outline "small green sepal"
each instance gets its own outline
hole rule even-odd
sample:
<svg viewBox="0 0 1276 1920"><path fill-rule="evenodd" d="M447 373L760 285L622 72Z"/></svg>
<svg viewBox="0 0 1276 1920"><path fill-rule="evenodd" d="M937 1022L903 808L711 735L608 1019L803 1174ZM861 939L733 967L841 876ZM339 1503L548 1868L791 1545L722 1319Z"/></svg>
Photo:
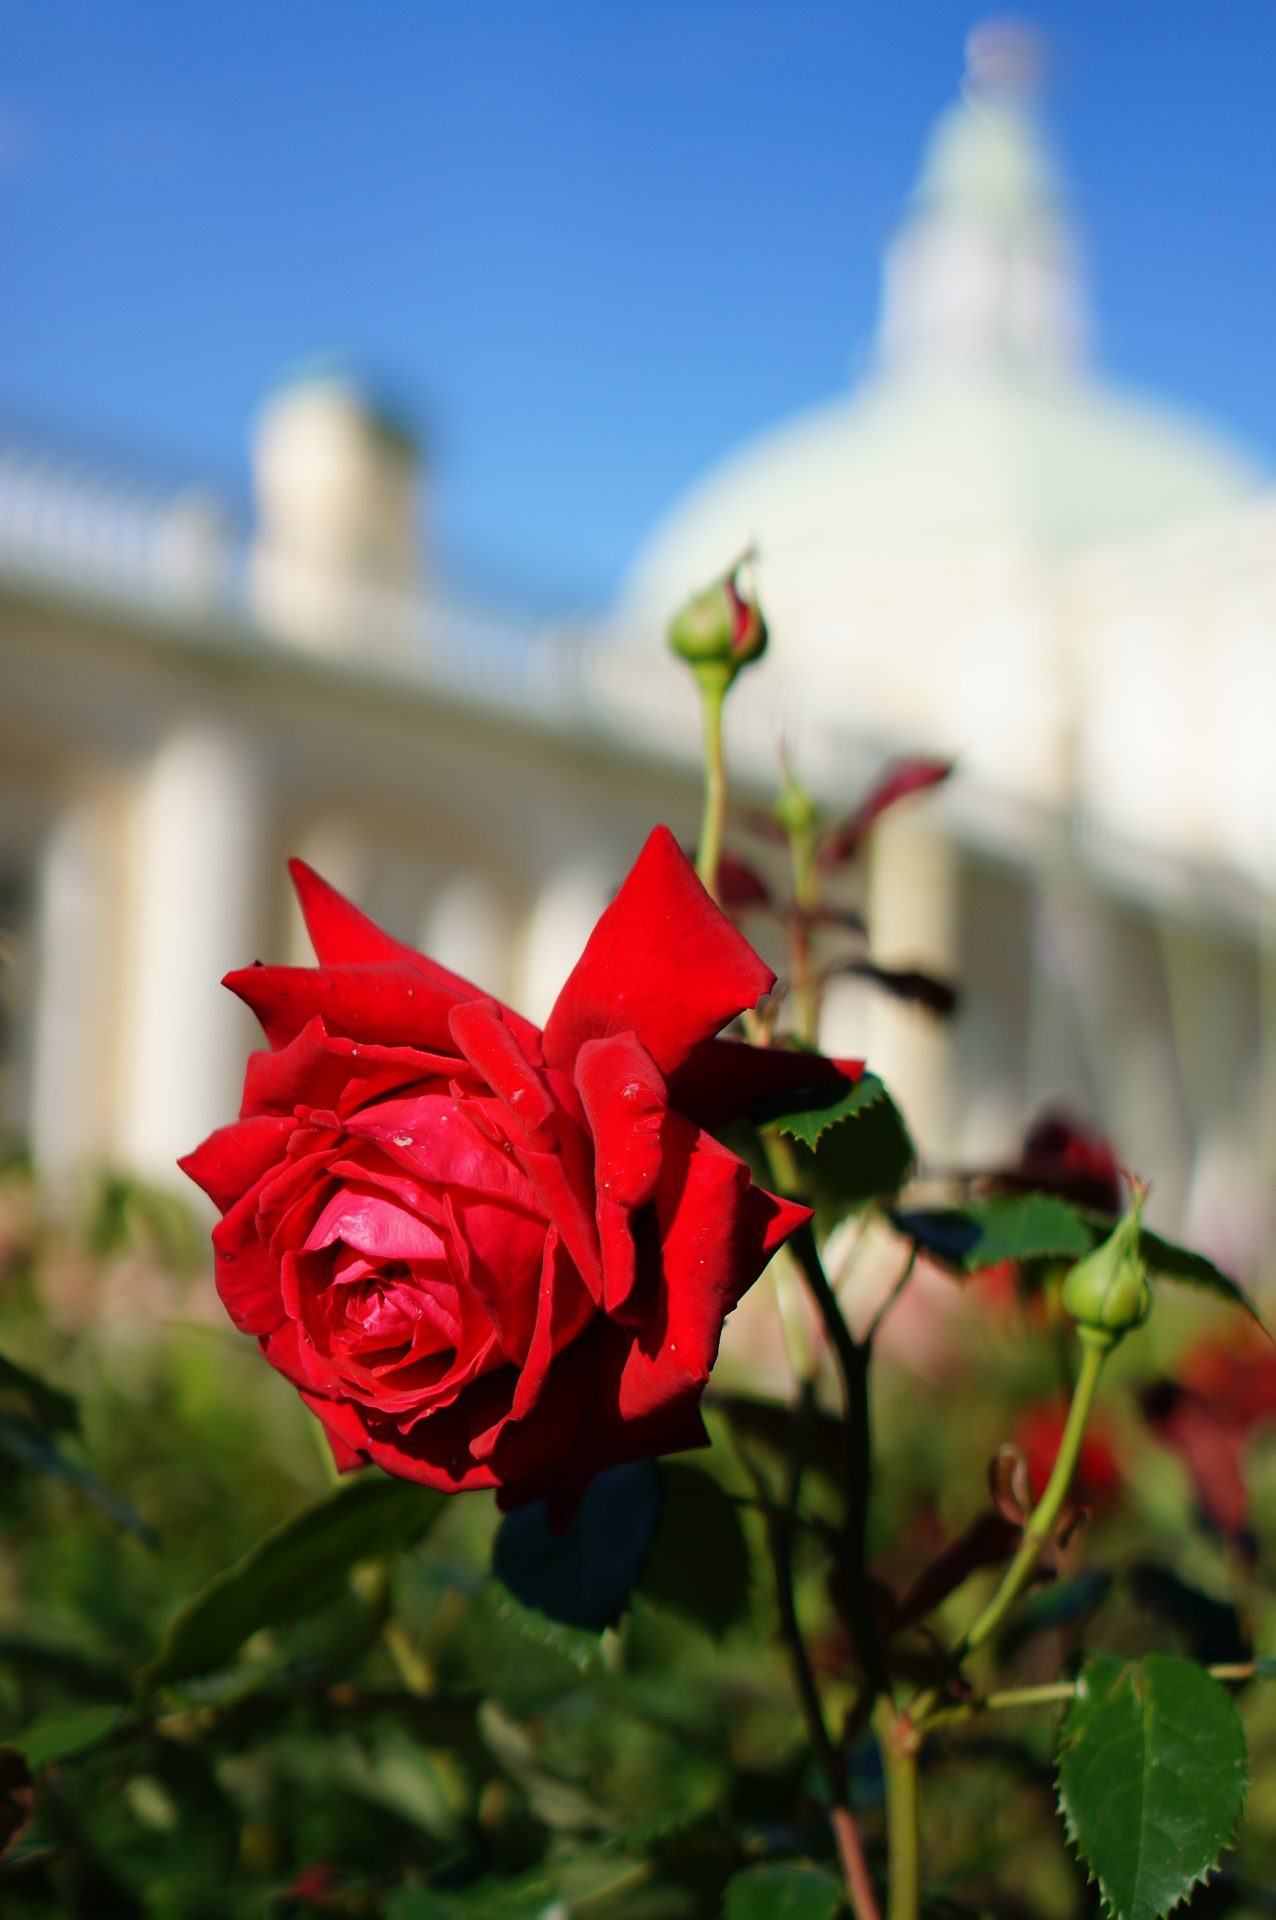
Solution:
<svg viewBox="0 0 1276 1920"><path fill-rule="evenodd" d="M1065 1309L1081 1331L1106 1336L1113 1342L1144 1322L1149 1312L1151 1300L1146 1264L1140 1248L1140 1214L1147 1189L1136 1185L1131 1205L1107 1239L1071 1268L1063 1285L1062 1300Z"/></svg>

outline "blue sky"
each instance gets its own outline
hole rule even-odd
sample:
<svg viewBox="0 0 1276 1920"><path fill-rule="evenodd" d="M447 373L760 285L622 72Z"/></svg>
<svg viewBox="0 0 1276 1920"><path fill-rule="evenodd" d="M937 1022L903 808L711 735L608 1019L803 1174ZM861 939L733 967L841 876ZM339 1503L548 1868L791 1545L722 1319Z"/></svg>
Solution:
<svg viewBox="0 0 1276 1920"><path fill-rule="evenodd" d="M424 420L433 451L432 525L447 569L470 590L532 605L602 603L655 516L705 464L751 430L839 390L867 356L875 320L879 253L914 174L925 131L959 79L970 0L775 0L375 0L226 0L201 9L171 0L0 0L0 414L207 472L243 491L248 421L276 376L316 350L340 349L393 382ZM1055 0L1023 10L1053 43L1050 112L1089 241L1101 366L1229 425L1276 468L1276 9L1271 0Z"/></svg>

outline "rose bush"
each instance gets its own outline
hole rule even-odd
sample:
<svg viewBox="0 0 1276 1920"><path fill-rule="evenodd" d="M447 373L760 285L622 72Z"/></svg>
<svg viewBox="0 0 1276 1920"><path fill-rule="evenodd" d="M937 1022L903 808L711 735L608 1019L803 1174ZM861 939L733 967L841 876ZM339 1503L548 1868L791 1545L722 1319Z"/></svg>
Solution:
<svg viewBox="0 0 1276 1920"><path fill-rule="evenodd" d="M706 1130L800 1086L836 1082L838 1066L812 1055L761 1049L714 1037L772 986L774 976L710 899L666 828L658 828L596 928L541 1033L526 1019L382 931L299 861L291 868L319 964L315 969L255 965L225 979L259 1017L271 1049L249 1059L241 1115L180 1163L224 1214L214 1233L217 1286L229 1313L321 1419L341 1469L375 1462L392 1473L449 1490L495 1485L505 1506L547 1494L564 1513L600 1467L702 1443L699 1401L717 1352L723 1319L808 1209L753 1186L747 1166Z"/></svg>

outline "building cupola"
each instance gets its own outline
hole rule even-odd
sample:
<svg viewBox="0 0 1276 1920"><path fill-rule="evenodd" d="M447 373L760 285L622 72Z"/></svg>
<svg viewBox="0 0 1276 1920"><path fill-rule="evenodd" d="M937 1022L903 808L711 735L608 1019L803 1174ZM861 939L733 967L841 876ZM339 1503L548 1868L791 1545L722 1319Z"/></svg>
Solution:
<svg viewBox="0 0 1276 1920"><path fill-rule="evenodd" d="M417 527L420 460L417 436L402 416L350 375L325 368L305 373L273 393L260 412L253 439L253 476L259 525L252 555L251 590L256 617L278 638L324 651L386 657L401 655L405 608L421 582L421 565Z"/></svg>

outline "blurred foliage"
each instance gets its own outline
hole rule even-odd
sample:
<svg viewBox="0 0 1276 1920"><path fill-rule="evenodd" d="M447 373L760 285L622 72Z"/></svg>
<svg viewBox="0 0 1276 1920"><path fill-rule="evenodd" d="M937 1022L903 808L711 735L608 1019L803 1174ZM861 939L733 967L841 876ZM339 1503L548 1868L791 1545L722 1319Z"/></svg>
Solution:
<svg viewBox="0 0 1276 1920"><path fill-rule="evenodd" d="M499 1515L487 1494L438 1502L368 1472L336 1486L325 1444L293 1393L228 1326L198 1258L203 1230L173 1203L120 1180L103 1182L77 1225L44 1221L20 1166L0 1186L0 1416L27 1423L66 1469L0 1445L0 1849L0 1909L8 1920L364 1915L382 1920L595 1919L740 1920L832 1920L842 1902L833 1844L778 1628L758 1487L782 1487L792 1410L724 1393L706 1407L712 1447L660 1468L659 1516L635 1591L613 1627L570 1627L517 1600L490 1570ZM1096 1417L1090 1511L999 1639L973 1662L979 1686L1023 1686L1077 1670L1084 1652L1217 1658L1276 1648L1276 1411L1256 1397L1241 1442L1244 1524L1223 1524L1201 1496L1201 1462L1146 1396L1159 1380L1205 1403L1206 1387L1183 1366L1234 1325L1212 1298L1161 1295L1150 1326L1121 1349ZM971 1580L941 1599L925 1630L908 1621L904 1597L987 1509L987 1462L1019 1434L1030 1465L1043 1409L1061 1404L1070 1371L1051 1274L1025 1262L1024 1273L914 1282L876 1364L872 1575L897 1607L896 1670L924 1673L934 1642L964 1626L997 1577L970 1548ZM1056 1811L1053 1762L1063 1708L984 1715L932 1736L924 1754L927 1911L1066 1919L1098 1911ZM854 1799L871 1864L881 1867L882 1784L873 1741L856 1719L853 1665L831 1578L827 1522L839 1509L837 1422L815 1417L796 1554L797 1605L831 1726L844 1726ZM1254 1772L1239 1847L1189 1911L1260 1915L1276 1882L1276 1690L1257 1680L1238 1692ZM592 1606L590 1543L576 1535L569 1575Z"/></svg>

